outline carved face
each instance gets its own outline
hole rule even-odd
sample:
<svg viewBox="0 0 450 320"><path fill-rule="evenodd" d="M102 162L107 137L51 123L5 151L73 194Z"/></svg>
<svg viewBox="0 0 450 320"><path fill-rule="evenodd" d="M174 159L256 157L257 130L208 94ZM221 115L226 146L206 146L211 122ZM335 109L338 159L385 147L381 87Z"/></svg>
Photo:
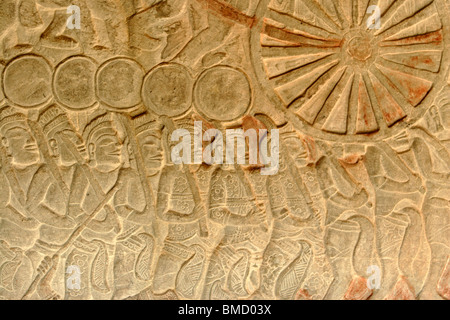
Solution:
<svg viewBox="0 0 450 320"><path fill-rule="evenodd" d="M119 167L122 163L122 145L117 135L112 132L108 134L105 134L100 137L93 143L89 144L89 149L91 160L95 160L96 165L97 169L104 171L113 170Z"/></svg>
<svg viewBox="0 0 450 320"><path fill-rule="evenodd" d="M141 151L145 166L148 174L153 175L157 173L160 169L162 165L163 159L163 151L161 143L161 139L148 133L147 134L143 134L138 137L139 146Z"/></svg>
<svg viewBox="0 0 450 320"><path fill-rule="evenodd" d="M183 135L183 139L189 139L190 143L191 156L190 154L191 163L189 165L191 169L195 171L199 169L201 165L194 163L196 158L198 158L204 161L203 157L203 153L207 146L208 146L214 141L214 137L212 137L212 142L203 140L205 134L205 130L202 131L202 135L197 137L201 143L201 148L197 148L195 144L195 134L194 119L193 121L178 126L176 130L186 130L186 136ZM177 141L171 141L172 132L168 136L169 141L168 142L169 150L169 154L173 149L181 140Z"/></svg>
<svg viewBox="0 0 450 320"><path fill-rule="evenodd" d="M292 137L290 137L284 140L285 148L289 153L291 158L295 163L298 167L302 167L306 166L307 162L307 157L308 155L304 145L303 144L300 139L299 139Z"/></svg>
<svg viewBox="0 0 450 320"><path fill-rule="evenodd" d="M7 147L8 152L12 157L12 163L19 165L31 165L37 163L40 159L40 155L37 143L35 139L31 134L28 128L25 127L25 125L19 125L10 129L5 133L5 137L3 139L3 144Z"/></svg>

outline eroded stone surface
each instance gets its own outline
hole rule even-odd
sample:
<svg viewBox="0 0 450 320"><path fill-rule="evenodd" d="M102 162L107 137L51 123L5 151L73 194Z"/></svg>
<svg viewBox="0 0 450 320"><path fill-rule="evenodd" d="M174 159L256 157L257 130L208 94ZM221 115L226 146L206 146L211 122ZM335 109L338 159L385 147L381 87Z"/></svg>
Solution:
<svg viewBox="0 0 450 320"><path fill-rule="evenodd" d="M108 0L7 0L0 3L0 133L1 137L0 208L0 298L10 299L449 299L450 273L450 175L449 2L445 0L342 0L152 0L130 1ZM224 136L228 129L263 130L280 129L280 168L276 175L261 175L262 161L252 164L172 164L171 152L178 142L170 138L175 129L185 129L193 137L217 128ZM81 30L66 28L68 5L80 7ZM367 28L372 4L381 9L380 29ZM193 159L201 155L210 142L192 139ZM193 123L202 121L200 131Z"/></svg>

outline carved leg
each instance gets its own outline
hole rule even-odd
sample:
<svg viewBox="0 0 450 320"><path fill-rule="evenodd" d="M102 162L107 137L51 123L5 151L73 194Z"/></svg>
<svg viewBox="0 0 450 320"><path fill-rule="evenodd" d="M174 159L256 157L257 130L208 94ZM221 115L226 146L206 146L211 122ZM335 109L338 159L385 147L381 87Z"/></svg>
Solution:
<svg viewBox="0 0 450 320"><path fill-rule="evenodd" d="M157 294L161 294L171 289L175 289L177 276L184 262L191 258L195 253L189 248L183 245L177 243L173 243L165 242L164 247L160 256L158 260L155 272L153 286L154 292Z"/></svg>

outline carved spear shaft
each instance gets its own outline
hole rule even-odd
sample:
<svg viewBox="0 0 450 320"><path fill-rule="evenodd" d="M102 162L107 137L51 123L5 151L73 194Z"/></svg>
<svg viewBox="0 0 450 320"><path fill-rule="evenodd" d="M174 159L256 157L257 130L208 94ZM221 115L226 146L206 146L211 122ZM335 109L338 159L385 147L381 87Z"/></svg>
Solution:
<svg viewBox="0 0 450 320"><path fill-rule="evenodd" d="M67 250L75 241L80 234L95 217L98 213L102 211L103 207L106 205L119 189L120 183L108 192L103 200L96 208L77 228L72 234L69 238L52 257L59 256ZM23 300L29 297L35 290L37 286L43 275L37 274L27 291L22 298Z"/></svg>
<svg viewBox="0 0 450 320"><path fill-rule="evenodd" d="M199 193L198 187L196 183L195 179L193 175L190 171L188 167L183 165L184 170L183 170L190 186L193 197L196 204L196 207L199 206L201 211L202 210L204 214L199 217L199 225L201 234L203 237L207 237L208 233L207 227L206 218L207 211L203 201ZM175 129L175 125L172 119L164 116L163 121L169 130L169 132L173 132ZM170 154L169 147L169 142L166 146L167 150L167 158Z"/></svg>
<svg viewBox="0 0 450 320"><path fill-rule="evenodd" d="M75 231L56 253L55 252L54 256L59 255L69 248L69 247L75 240L94 218L104 208L107 210L108 214L113 214L110 209L106 204L110 201L113 196L119 189L120 183L117 185L106 194L104 194L100 186L92 174L93 173L82 165L81 166L98 197L104 196L103 200L89 216L79 225ZM70 151L80 164L82 164L83 160L81 156L72 144L73 143L62 134L60 132L59 135L66 145ZM33 281L25 294L21 299L24 299L28 297L35 291L36 287L41 279L43 275L38 274Z"/></svg>

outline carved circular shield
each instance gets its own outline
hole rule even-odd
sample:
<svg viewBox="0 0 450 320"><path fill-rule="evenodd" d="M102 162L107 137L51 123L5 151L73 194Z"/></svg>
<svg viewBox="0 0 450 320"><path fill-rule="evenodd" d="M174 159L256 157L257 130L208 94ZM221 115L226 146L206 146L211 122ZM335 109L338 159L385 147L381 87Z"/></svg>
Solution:
<svg viewBox="0 0 450 320"><path fill-rule="evenodd" d="M83 110L89 108L96 104L95 87L95 74L97 70L96 64L92 59L85 57L77 56L70 58L59 65L56 70L53 82L54 93L57 100L66 107L73 110Z"/></svg>
<svg viewBox="0 0 450 320"><path fill-rule="evenodd" d="M24 108L31 108L39 106L48 101L52 96L51 80L52 78L52 69L46 60L41 57L33 55L25 55L11 61L6 67L3 74L3 81L4 93L10 102Z"/></svg>
<svg viewBox="0 0 450 320"><path fill-rule="evenodd" d="M201 74L195 85L194 93L195 97L195 103L201 113L208 118L213 120L228 121L233 120L244 115L250 106L252 99L252 92L249 80L245 74L239 70L226 66L219 66L210 69Z"/></svg>
<svg viewBox="0 0 450 320"><path fill-rule="evenodd" d="M369 6L369 0L343 1L336 5L330 1L303 1L263 0L258 9L259 24L253 28L252 35L253 59L257 74L264 89L275 103L287 112L296 126L314 136L333 140L342 139L352 141L390 136L403 129L421 117L441 85L443 74L441 66L446 59L443 30L445 22L441 15L443 4L438 0L400 1L381 1L379 6Z"/></svg>
<svg viewBox="0 0 450 320"><path fill-rule="evenodd" d="M143 86L142 95L144 103L147 107L157 114L162 115L166 115L171 117L180 115L187 111L191 106L193 81L187 69L180 65L176 64L160 65L152 70L145 78Z"/></svg>
<svg viewBox="0 0 450 320"><path fill-rule="evenodd" d="M130 59L124 58L115 58L104 63L99 69L96 76L97 94L99 100L115 111L127 111L136 106L141 102L140 92L144 75L144 72L141 66L136 62Z"/></svg>

